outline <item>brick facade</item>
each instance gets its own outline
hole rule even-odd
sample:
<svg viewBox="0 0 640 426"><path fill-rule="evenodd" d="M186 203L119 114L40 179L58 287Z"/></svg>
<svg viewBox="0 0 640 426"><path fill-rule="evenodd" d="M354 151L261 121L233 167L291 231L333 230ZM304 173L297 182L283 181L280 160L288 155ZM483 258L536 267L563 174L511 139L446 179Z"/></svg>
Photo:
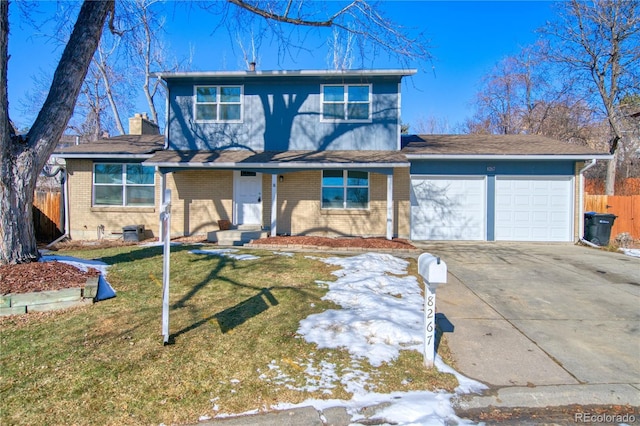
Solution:
<svg viewBox="0 0 640 426"><path fill-rule="evenodd" d="M386 192L387 178L384 174L370 173L370 201L368 210L328 210L320 208L321 188L321 171L302 171L282 174L284 180L278 183L278 217L277 230L279 234L341 236L385 236L387 197ZM223 170L186 170L167 174L166 187L172 191L172 211L171 236L203 235L218 229L218 219L233 220L233 171ZM147 237L158 237L159 209L161 198L161 175L156 172L156 202L154 207L92 207L92 183L93 161L68 159L69 184L71 237L75 239L90 240L98 238L98 228L104 226L103 237L108 238L118 238L122 235L122 226L144 224ZM410 233L409 212L409 168L395 169L394 178L394 236L408 238ZM271 220L271 175L263 173L263 226L269 228Z"/></svg>

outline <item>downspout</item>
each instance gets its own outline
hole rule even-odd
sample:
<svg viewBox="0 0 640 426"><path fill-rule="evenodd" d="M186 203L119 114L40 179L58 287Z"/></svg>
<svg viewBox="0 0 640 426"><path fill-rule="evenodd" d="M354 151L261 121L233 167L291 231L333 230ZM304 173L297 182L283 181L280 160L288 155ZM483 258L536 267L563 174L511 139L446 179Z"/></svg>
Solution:
<svg viewBox="0 0 640 426"><path fill-rule="evenodd" d="M592 243L585 240L584 237L584 178L583 174L589 169L596 165L597 159L591 159L588 163L579 170L579 221L579 241L588 245L593 245Z"/></svg>
<svg viewBox="0 0 640 426"><path fill-rule="evenodd" d="M69 207L68 186L67 173L66 169L62 166L58 166L56 172L50 175L46 174L47 176L52 177L61 172L61 183L63 195L64 217L64 226L63 235L47 245L46 247L47 249L61 241L65 239L71 239L69 232Z"/></svg>

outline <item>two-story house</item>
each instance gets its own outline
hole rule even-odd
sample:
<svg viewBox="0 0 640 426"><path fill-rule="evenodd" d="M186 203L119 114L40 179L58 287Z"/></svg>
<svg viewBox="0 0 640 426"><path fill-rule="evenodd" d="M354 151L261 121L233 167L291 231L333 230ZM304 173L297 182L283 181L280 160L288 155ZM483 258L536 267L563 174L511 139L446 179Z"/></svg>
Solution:
<svg viewBox="0 0 640 426"><path fill-rule="evenodd" d="M172 189L171 235L211 235L215 240L219 220L227 219L236 227L265 230L272 235L383 236L388 238L552 241L573 241L581 236L580 177L587 160L608 159L606 154L536 136L442 135L403 137L401 133L401 79L415 74L416 70L301 71L262 71L157 73L167 90L166 135L159 137L143 115L132 118L130 133L139 133L70 148L57 154L68 161L71 234L72 238L95 238L96 232L116 236L125 225L143 224L148 232L158 235L158 215L164 189Z"/></svg>

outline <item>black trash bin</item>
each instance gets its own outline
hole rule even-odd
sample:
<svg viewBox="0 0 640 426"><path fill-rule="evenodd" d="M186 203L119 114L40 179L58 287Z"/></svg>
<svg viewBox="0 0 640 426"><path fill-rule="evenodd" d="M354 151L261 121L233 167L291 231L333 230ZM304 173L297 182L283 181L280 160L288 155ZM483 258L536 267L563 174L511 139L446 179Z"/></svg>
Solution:
<svg viewBox="0 0 640 426"><path fill-rule="evenodd" d="M144 225L129 225L122 228L123 232L123 241L141 241L144 237Z"/></svg>
<svg viewBox="0 0 640 426"><path fill-rule="evenodd" d="M611 229L617 216L610 214L606 214L591 212L586 212L584 219L584 239L600 246L608 246L611 234Z"/></svg>

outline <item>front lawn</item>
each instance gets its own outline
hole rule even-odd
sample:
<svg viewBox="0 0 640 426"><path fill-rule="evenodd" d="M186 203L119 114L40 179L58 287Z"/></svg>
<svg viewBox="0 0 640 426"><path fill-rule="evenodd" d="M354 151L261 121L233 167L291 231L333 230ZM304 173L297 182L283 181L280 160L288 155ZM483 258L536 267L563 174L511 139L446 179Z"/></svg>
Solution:
<svg viewBox="0 0 640 426"><path fill-rule="evenodd" d="M354 369L354 360L346 350L319 349L297 334L299 322L310 315L339 307L320 298L328 291L316 281L336 281L330 272L336 268L301 254L285 256L268 251L240 251L259 258L246 260L189 253L191 249L207 248L182 245L171 248L171 333L175 344L163 346L161 333L162 247L129 247L67 251L59 254L102 260L110 265L107 277L118 297L89 306L66 311L0 318L0 424L147 424L196 423L200 417L262 409L281 402L297 403L309 398L349 399L350 395L339 380L314 386L314 373L330 362L338 377ZM445 389L450 391L458 384L453 376L426 370L422 365L422 355L415 351L403 351L396 361L374 368L365 360L358 361L358 367L369 374L368 384L378 392ZM409 273L415 273L415 261L411 261ZM442 345L438 353L447 353Z"/></svg>

